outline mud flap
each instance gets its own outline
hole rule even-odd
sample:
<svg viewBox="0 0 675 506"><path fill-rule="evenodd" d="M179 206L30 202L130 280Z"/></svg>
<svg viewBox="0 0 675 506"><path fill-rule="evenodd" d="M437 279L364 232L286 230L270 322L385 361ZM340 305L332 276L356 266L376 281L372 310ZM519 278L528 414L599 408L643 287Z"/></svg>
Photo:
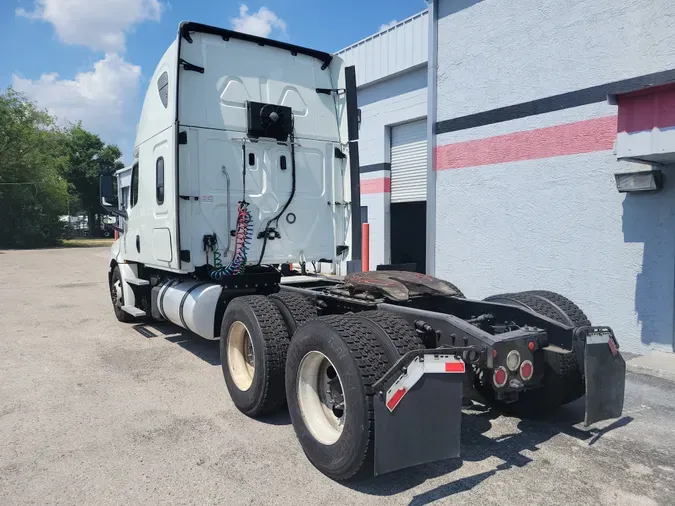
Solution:
<svg viewBox="0 0 675 506"><path fill-rule="evenodd" d="M585 333L585 351L584 362L586 393L586 403L585 426L604 420L621 417L624 401L626 363L618 350L618 344L611 329L607 327L587 327L579 330Z"/></svg>
<svg viewBox="0 0 675 506"><path fill-rule="evenodd" d="M465 363L453 355L427 354L417 354L405 367L400 360L385 377L376 383L376 392L374 396L375 434L375 451L374 474L377 475L420 464L458 457L460 452L461 408Z"/></svg>

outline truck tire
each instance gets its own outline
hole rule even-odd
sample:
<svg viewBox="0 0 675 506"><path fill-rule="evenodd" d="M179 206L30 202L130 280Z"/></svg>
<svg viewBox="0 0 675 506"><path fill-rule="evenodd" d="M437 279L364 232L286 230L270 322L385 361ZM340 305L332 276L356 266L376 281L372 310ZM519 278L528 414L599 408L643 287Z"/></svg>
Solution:
<svg viewBox="0 0 675 506"><path fill-rule="evenodd" d="M544 415L562 405L573 401L583 396L585 392L585 386L583 372L583 347L573 343L573 349L566 353L544 351L546 355L543 386L538 389L522 392L517 402L503 405L505 410L521 416L539 416ZM587 326L591 323L581 309L567 298L554 292L539 290L490 296L484 300L525 307L537 313L569 326Z"/></svg>
<svg viewBox="0 0 675 506"><path fill-rule="evenodd" d="M131 323L136 320L133 316L122 309L124 305L124 300L123 296L121 275L119 266L115 266L110 281L110 289L111 299L115 315L118 321L126 323Z"/></svg>
<svg viewBox="0 0 675 506"><path fill-rule="evenodd" d="M354 314L353 317L358 319L366 323L374 334L385 352L387 356L390 367L402 356L411 351L419 349L424 349L424 344L417 335L413 327L404 319L392 313L379 310L377 311L366 311Z"/></svg>
<svg viewBox="0 0 675 506"><path fill-rule="evenodd" d="M539 290L514 293L501 294L488 297L485 301L496 302L524 307L544 316L548 317L565 325L572 326L590 326L591 324L587 317L579 307L567 298L554 292Z"/></svg>
<svg viewBox="0 0 675 506"><path fill-rule="evenodd" d="M565 325L569 325L565 315L554 306L547 300L527 292L519 292L517 293L509 293L496 295L485 298L484 300L490 302L495 302L524 308L557 321Z"/></svg>
<svg viewBox="0 0 675 506"><path fill-rule="evenodd" d="M289 336L293 336L297 328L309 320L317 317L317 308L313 300L308 297L292 292L282 291L269 296L271 300L278 308L289 331Z"/></svg>
<svg viewBox="0 0 675 506"><path fill-rule="evenodd" d="M280 313L276 306L268 297L260 295L235 297L228 305L222 318L220 345L220 357L226 385L235 406L242 412L251 417L272 413L285 403L284 378L286 355L289 342L288 330Z"/></svg>
<svg viewBox="0 0 675 506"><path fill-rule="evenodd" d="M580 327L583 326L591 326L591 322L585 314L574 302L563 296L554 292L542 290L524 292L522 293L531 294L545 299L558 308L565 316L568 321L574 326Z"/></svg>
<svg viewBox="0 0 675 506"><path fill-rule="evenodd" d="M374 416L372 384L388 371L388 359L378 339L363 320L348 315L324 316L307 322L298 329L289 347L286 368L286 392L289 411L293 426L304 452L315 467L332 479L341 480L369 477L373 475L374 441Z"/></svg>

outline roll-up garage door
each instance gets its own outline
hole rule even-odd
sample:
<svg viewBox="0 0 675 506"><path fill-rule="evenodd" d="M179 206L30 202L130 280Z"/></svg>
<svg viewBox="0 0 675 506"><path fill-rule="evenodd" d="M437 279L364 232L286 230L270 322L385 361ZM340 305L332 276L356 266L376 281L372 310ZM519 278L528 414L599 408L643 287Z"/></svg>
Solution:
<svg viewBox="0 0 675 506"><path fill-rule="evenodd" d="M426 201L427 158L426 119L392 127L391 134L391 203L401 202Z"/></svg>

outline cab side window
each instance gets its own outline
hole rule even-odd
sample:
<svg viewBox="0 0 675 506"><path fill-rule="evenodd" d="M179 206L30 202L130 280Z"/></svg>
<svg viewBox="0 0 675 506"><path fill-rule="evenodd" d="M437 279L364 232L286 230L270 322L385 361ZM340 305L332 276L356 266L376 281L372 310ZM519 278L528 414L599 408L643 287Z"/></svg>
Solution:
<svg viewBox="0 0 675 506"><path fill-rule="evenodd" d="M139 164L135 163L132 169L131 188L131 192L130 207L133 208L136 204L138 200L138 196L139 192L138 190L139 182Z"/></svg>

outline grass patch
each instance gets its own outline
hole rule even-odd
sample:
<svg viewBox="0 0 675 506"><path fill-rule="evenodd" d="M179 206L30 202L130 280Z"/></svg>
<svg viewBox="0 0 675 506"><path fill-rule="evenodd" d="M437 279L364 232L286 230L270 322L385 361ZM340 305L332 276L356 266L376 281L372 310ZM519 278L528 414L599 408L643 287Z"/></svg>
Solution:
<svg viewBox="0 0 675 506"><path fill-rule="evenodd" d="M61 240L61 245L64 247L82 248L91 247L104 247L112 245L115 239L107 238L76 238L74 239L65 239Z"/></svg>

